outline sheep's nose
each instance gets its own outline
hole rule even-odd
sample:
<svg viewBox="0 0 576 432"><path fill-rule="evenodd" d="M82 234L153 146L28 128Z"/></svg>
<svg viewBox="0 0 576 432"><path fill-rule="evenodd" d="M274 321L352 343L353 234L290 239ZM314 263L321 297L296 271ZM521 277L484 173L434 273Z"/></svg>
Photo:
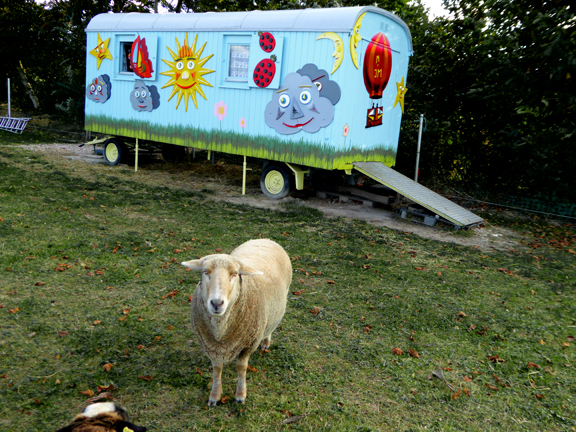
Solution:
<svg viewBox="0 0 576 432"><path fill-rule="evenodd" d="M218 299L214 299L210 301L211 304L214 308L216 310L221 306L223 305L224 301L225 300Z"/></svg>

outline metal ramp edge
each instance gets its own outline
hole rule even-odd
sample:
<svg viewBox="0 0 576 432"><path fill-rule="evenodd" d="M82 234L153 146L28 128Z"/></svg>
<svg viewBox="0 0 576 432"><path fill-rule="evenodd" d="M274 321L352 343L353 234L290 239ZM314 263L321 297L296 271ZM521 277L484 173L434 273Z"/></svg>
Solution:
<svg viewBox="0 0 576 432"><path fill-rule="evenodd" d="M385 165L380 162L354 162L353 167L363 174L392 189L409 199L419 204L457 226L462 227L479 224L485 220L446 198L436 193Z"/></svg>
<svg viewBox="0 0 576 432"><path fill-rule="evenodd" d="M4 130L9 132L18 133L22 133L26 127L30 119L31 118L22 118L4 117L0 117L0 130Z"/></svg>

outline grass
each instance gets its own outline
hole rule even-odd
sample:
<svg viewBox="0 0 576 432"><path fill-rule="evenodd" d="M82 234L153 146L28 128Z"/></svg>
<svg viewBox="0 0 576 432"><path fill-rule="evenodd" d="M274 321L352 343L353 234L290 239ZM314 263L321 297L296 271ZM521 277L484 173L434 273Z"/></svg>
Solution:
<svg viewBox="0 0 576 432"><path fill-rule="evenodd" d="M272 430L319 431L503 431L568 431L576 429L575 293L574 227L540 220L511 220L493 216L491 224L507 224L526 240L515 250L492 252L434 241L356 221L324 218L318 211L290 203L280 212L214 201L209 193L148 184L144 179L155 172L142 167L137 175L121 167L91 166L81 173L28 150L0 145L0 398L0 430L7 431L54 430L67 424L90 394L108 390L128 410L134 422L155 431L249 431ZM179 262L219 251L227 252L250 238L269 237L283 245L293 260L294 276L287 312L268 354L255 353L250 362L247 404L234 405L235 368L229 364L224 371L224 392L231 400L209 410L206 406L211 378L209 361L202 353L189 325L189 299L200 276L181 267ZM447 383L432 375L439 367Z"/></svg>

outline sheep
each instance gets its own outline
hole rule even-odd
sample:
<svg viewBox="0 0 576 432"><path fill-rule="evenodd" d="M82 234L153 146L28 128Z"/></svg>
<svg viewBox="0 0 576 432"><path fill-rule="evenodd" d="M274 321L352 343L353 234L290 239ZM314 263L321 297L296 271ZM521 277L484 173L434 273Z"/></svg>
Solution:
<svg viewBox="0 0 576 432"><path fill-rule="evenodd" d="M191 315L192 327L198 338L202 349L212 363L213 384L208 403L209 406L215 406L222 396L221 372L224 364L236 358L238 377L235 398L237 403L244 403L246 398L246 373L249 359L259 346L262 351L269 348L272 334L282 320L285 312L288 292L292 279L292 267L290 258L281 246L267 238L245 242L228 254L216 254L181 263L191 270L203 271L201 278L192 297Z"/></svg>
<svg viewBox="0 0 576 432"><path fill-rule="evenodd" d="M102 402L88 405L81 414L75 416L71 424L57 431L58 432L124 432L128 431L135 432L146 432L147 428L130 423L126 411L117 405L111 402Z"/></svg>

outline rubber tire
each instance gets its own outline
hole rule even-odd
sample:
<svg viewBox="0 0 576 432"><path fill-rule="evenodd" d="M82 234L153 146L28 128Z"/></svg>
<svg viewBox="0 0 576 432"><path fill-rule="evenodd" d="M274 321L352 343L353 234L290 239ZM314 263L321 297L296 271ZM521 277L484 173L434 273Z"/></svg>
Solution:
<svg viewBox="0 0 576 432"><path fill-rule="evenodd" d="M290 191L290 177L286 168L276 165L267 165L261 176L260 184L263 193L267 196L274 199L280 199L286 197Z"/></svg>
<svg viewBox="0 0 576 432"><path fill-rule="evenodd" d="M120 140L116 139L108 139L104 145L104 158L107 165L114 166L118 165L125 157L127 153L127 149L125 145Z"/></svg>
<svg viewBox="0 0 576 432"><path fill-rule="evenodd" d="M175 163L184 162L187 160L186 153L186 148L182 146L170 144L164 144L161 149L163 158L166 162L171 163Z"/></svg>

